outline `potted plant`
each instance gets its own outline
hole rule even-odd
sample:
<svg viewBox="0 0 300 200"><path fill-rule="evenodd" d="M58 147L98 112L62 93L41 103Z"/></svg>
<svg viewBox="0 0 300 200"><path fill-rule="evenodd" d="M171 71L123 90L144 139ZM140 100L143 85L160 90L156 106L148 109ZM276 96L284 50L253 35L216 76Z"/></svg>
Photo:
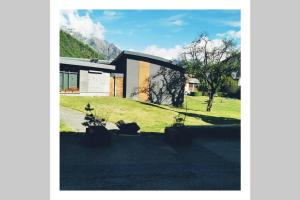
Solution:
<svg viewBox="0 0 300 200"><path fill-rule="evenodd" d="M84 119L86 120L81 124L86 127L86 131L87 135L92 143L94 144L98 143L107 144L111 142L111 135L105 127L106 123L104 118L97 118L94 114L93 112L94 108L93 109L89 103L85 106L86 115Z"/></svg>
<svg viewBox="0 0 300 200"><path fill-rule="evenodd" d="M186 131L184 123L185 121L185 117L182 116L182 114L178 114L178 115L174 117L175 121L171 127L167 127L165 130L165 132L167 139L171 144L178 145L187 145L191 144L192 140L191 137Z"/></svg>

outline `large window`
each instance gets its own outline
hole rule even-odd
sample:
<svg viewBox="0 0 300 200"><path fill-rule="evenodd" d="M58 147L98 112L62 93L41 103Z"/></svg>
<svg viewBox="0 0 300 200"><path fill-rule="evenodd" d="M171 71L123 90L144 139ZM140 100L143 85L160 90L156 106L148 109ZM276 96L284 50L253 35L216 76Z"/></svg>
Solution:
<svg viewBox="0 0 300 200"><path fill-rule="evenodd" d="M60 91L68 92L72 92L77 91L79 90L78 77L78 72L62 71L60 71Z"/></svg>

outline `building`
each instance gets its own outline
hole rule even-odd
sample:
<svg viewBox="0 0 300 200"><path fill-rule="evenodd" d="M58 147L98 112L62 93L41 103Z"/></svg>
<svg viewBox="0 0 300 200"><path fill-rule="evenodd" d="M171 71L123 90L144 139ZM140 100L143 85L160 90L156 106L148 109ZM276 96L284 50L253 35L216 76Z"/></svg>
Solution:
<svg viewBox="0 0 300 200"><path fill-rule="evenodd" d="M192 92L196 92L198 91L197 87L200 83L200 81L198 79L187 76L186 75L185 91L186 94L190 94Z"/></svg>
<svg viewBox="0 0 300 200"><path fill-rule="evenodd" d="M115 71L115 66L113 65L102 63L98 63L92 62L88 59L83 59L60 57L60 93L64 95L71 95L94 96L110 96L110 75Z"/></svg>
<svg viewBox="0 0 300 200"><path fill-rule="evenodd" d="M123 95L125 98L129 98L142 101L148 101L156 103L168 104L172 104L172 95L176 96L180 95L183 98L184 90L182 95L179 90L183 90L185 89L181 87L185 84L182 81L184 77L184 69L174 64L169 60L160 57L154 56L147 54L129 51L124 51L110 64L115 65L116 69L116 73L122 74L124 75L123 86ZM171 94L178 92L178 94ZM173 101L177 101L174 98Z"/></svg>
<svg viewBox="0 0 300 200"><path fill-rule="evenodd" d="M174 64L169 60L155 56L131 51L124 51L111 62L103 61L98 61L92 62L88 59L67 58L63 57L60 60L60 93L63 95L115 96L134 99L140 101L167 104L179 104L183 102L184 88L184 69Z"/></svg>

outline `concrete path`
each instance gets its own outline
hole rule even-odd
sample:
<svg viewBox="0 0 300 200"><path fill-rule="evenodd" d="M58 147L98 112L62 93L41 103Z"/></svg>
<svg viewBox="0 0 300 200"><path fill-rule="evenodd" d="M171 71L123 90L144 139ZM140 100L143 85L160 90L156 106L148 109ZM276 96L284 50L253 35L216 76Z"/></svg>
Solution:
<svg viewBox="0 0 300 200"><path fill-rule="evenodd" d="M81 112L68 108L60 106L60 118L71 128L76 132L85 132L86 130L86 128L81 124L84 120L85 114ZM109 122L107 122L106 127L109 130L118 130L117 126L113 123Z"/></svg>

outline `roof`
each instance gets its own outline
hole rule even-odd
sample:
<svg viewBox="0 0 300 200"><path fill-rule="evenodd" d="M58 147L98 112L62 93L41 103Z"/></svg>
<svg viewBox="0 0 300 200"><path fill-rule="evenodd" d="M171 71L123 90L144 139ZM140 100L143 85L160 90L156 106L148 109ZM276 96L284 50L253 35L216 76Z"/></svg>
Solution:
<svg viewBox="0 0 300 200"><path fill-rule="evenodd" d="M103 60L102 60L95 62L91 62L90 59L77 58L67 57L60 57L60 63L63 64L72 65L88 67L96 68L100 69L104 69L115 70L115 66L108 63L110 62Z"/></svg>
<svg viewBox="0 0 300 200"><path fill-rule="evenodd" d="M188 83L199 84L200 82L198 79L194 78L189 78L188 81Z"/></svg>
<svg viewBox="0 0 300 200"><path fill-rule="evenodd" d="M181 70L185 70L183 68L177 65L172 61L161 57L148 54L138 52L130 51L124 50L126 51L122 51L111 63L112 64L116 64L114 63L122 57L125 56L130 56L142 58L152 61L156 62L165 63L172 66L178 70L183 71Z"/></svg>

